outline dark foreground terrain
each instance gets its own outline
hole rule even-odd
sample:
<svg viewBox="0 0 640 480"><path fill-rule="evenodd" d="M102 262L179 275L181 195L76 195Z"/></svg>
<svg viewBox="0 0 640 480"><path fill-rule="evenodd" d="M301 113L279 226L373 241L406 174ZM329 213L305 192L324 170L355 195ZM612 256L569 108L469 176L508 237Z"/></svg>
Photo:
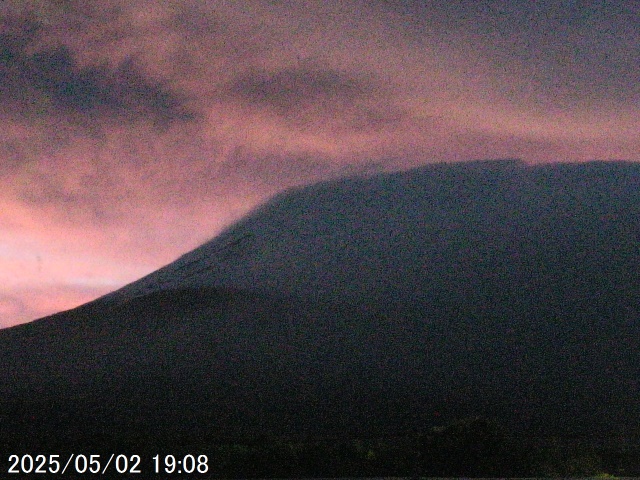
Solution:
<svg viewBox="0 0 640 480"><path fill-rule="evenodd" d="M640 424L640 165L621 163L527 167L514 161L432 166L406 172L330 182L284 193L205 245L143 279L82 307L0 332L0 447L7 453L123 453L144 455L148 471L155 453L208 453L213 476L456 475L506 476L608 473L639 476Z"/></svg>
<svg viewBox="0 0 640 480"><path fill-rule="evenodd" d="M637 477L640 473L640 445L617 438L604 439L514 436L496 422L476 417L433 428L421 434L374 438L353 438L345 435L304 437L296 436L219 437L214 433L192 437L167 435L166 427L135 431L128 428L117 428L89 423L82 426L75 422L54 426L40 422L42 429L62 428L60 439L22 443L10 437L3 447L2 478L10 471L34 474L36 467L44 472L40 478L55 477L55 460L62 461L59 470L66 464L65 478L89 478L94 474L107 478L121 478L125 473L140 478L156 478L160 475L189 473L195 478L308 478L331 477L558 477L612 476ZM9 423L13 427L21 427L16 423ZM21 478L15 475L6 475L11 478Z"/></svg>

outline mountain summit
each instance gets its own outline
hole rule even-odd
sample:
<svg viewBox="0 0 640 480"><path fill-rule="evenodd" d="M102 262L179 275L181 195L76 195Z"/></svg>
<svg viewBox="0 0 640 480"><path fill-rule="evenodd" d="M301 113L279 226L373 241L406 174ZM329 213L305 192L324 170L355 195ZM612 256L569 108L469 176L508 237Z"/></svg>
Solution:
<svg viewBox="0 0 640 480"><path fill-rule="evenodd" d="M7 418L47 411L47 426L65 421L61 412L75 411L69 432L82 431L85 423L147 429L160 435L321 434L349 431L368 436L420 430L444 419L474 415L490 416L536 434L583 435L639 435L640 321L640 166L628 162L529 166L513 161L431 165L408 171L331 181L282 193L209 242L146 277L82 307L0 332L0 360L10 367L0 372L0 389Z"/></svg>

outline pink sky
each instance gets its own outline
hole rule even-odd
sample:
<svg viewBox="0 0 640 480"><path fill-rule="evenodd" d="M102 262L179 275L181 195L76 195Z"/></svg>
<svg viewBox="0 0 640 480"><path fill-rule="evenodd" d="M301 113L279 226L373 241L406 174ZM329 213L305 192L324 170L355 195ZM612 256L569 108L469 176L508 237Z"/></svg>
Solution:
<svg viewBox="0 0 640 480"><path fill-rule="evenodd" d="M372 169L394 170L434 162L516 157L530 163L599 160L640 160L640 91L637 76L640 59L640 10L629 2L611 2L605 10L589 2L551 2L544 8L527 1L495 2L496 10L485 2L342 1L338 2L230 2L119 0L53 2L6 0L0 3L0 228L0 326L10 326L82 304L153 271L210 238L264 200L287 187Z"/></svg>

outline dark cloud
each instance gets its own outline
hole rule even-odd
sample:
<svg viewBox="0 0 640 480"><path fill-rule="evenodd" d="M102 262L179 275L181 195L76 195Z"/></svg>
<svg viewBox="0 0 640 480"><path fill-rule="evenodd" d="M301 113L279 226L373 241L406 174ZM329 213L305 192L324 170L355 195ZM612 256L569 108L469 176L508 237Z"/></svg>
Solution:
<svg viewBox="0 0 640 480"><path fill-rule="evenodd" d="M23 108L52 108L51 114L79 115L85 118L101 118L132 122L143 120L164 126L173 122L191 120L196 117L196 113L187 106L185 97L161 82L147 77L131 57L114 68L105 65L95 66L80 66L69 48L62 46L29 53L29 46L39 28L32 24L18 33L0 35L0 82L3 86L0 92L0 102Z"/></svg>
<svg viewBox="0 0 640 480"><path fill-rule="evenodd" d="M371 92L372 87L346 74L334 70L305 67L296 67L283 69L273 73L261 72L252 72L239 76L230 87L230 93L252 104L272 107L283 113L317 102L331 102L353 100L362 97Z"/></svg>
<svg viewBox="0 0 640 480"><path fill-rule="evenodd" d="M377 83L375 79L353 75L333 69L307 65L299 65L278 70L274 72L252 71L241 74L227 87L227 95L240 103L259 109L267 109L296 126L317 128L320 122L324 128L336 130L347 130L359 132L384 128L398 123L405 118L405 112L393 103L393 94Z"/></svg>
<svg viewBox="0 0 640 480"><path fill-rule="evenodd" d="M458 1L444 2L409 0L379 0L376 4L403 15L409 21L422 27L421 35L431 44L442 45L449 43L464 45L470 60L489 64L498 75L506 74L516 78L527 78L525 87L507 81L502 93L515 103L525 97L549 109L582 105L590 107L600 100L624 105L639 101L638 65L640 61L640 10L638 2L619 0L595 0L591 1L557 0L538 2L527 0Z"/></svg>

